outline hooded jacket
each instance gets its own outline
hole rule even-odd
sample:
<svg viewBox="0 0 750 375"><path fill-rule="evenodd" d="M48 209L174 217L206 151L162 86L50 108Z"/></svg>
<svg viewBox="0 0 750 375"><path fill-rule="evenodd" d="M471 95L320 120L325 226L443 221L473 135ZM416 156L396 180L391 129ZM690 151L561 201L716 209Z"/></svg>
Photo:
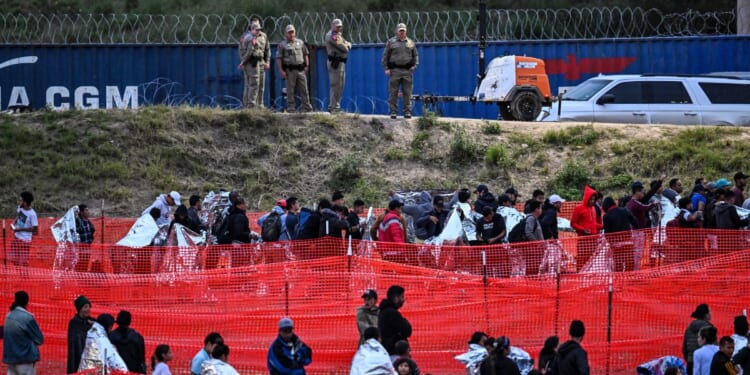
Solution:
<svg viewBox="0 0 750 375"><path fill-rule="evenodd" d="M105 366L113 370L119 370L125 372L129 371L125 363L109 340L105 328L95 321L87 333L86 339L86 343L84 347L78 371L82 371L95 368L101 368Z"/></svg>
<svg viewBox="0 0 750 375"><path fill-rule="evenodd" d="M482 213L484 207L491 207L493 211L496 211L499 205L498 201L492 193L488 192L484 192L483 194L478 197L474 203L474 211L477 212Z"/></svg>
<svg viewBox="0 0 750 375"><path fill-rule="evenodd" d="M350 375L387 375L394 374L394 368L387 351L375 338L371 338L360 345L352 361L352 365L350 371Z"/></svg>
<svg viewBox="0 0 750 375"><path fill-rule="evenodd" d="M404 227L400 216L397 211L393 211L388 211L384 217L378 228L378 241L383 242L406 243Z"/></svg>
<svg viewBox="0 0 750 375"><path fill-rule="evenodd" d="M596 210L594 206L589 206L588 203L591 198L597 192L588 186L585 186L583 195L583 199L581 203L575 207L570 222L572 227L578 235L595 235L602 229L602 225L597 222L596 215ZM585 229L589 231L589 234L584 233Z"/></svg>
<svg viewBox="0 0 750 375"><path fill-rule="evenodd" d="M145 345L143 336L133 329L125 326L122 326L117 329L110 332L109 337L110 341L116 348L128 368L130 372L142 374L146 374L147 370L145 359Z"/></svg>
<svg viewBox="0 0 750 375"><path fill-rule="evenodd" d="M267 360L267 366L271 375L302 375L306 374L304 367L308 365L312 362L312 350L298 338L296 334L291 337L291 342L285 342L279 334L269 349Z"/></svg>
<svg viewBox="0 0 750 375"><path fill-rule="evenodd" d="M569 340L558 348L558 354L553 364L552 373L556 375L588 375L590 371L586 352L579 343L573 340Z"/></svg>
<svg viewBox="0 0 750 375"><path fill-rule="evenodd" d="M553 204L549 203L549 200L546 200L543 205L543 212L539 219L539 223L541 226L544 239L559 239L558 220L558 209Z"/></svg>
<svg viewBox="0 0 750 375"><path fill-rule="evenodd" d="M722 201L723 202L718 202L714 209L716 229L725 229L736 230L748 225L748 219L740 219L735 206Z"/></svg>
<svg viewBox="0 0 750 375"><path fill-rule="evenodd" d="M380 310L378 318L378 326L381 336L382 344L391 356L395 354L395 342L402 340L408 340L412 333L412 327L408 320L403 317L393 302L386 298L380 302Z"/></svg>
<svg viewBox="0 0 750 375"><path fill-rule="evenodd" d="M40 358L40 354L38 346L43 344L44 338L42 333L33 315L21 306L17 306L6 315L3 332L3 363L8 364L18 364L39 362Z"/></svg>

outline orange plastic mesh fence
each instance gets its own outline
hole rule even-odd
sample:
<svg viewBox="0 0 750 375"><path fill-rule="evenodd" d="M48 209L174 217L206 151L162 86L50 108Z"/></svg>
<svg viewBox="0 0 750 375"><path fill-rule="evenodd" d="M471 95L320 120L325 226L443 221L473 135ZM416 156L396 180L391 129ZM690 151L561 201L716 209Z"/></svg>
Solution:
<svg viewBox="0 0 750 375"><path fill-rule="evenodd" d="M559 241L574 262L559 262L562 274L533 272L547 251L532 243L509 246L469 247L352 243L352 256L347 256L348 242L332 238L260 245L200 247L192 256L189 249L167 247L119 251L111 245L128 231L133 219L106 219L106 243L92 245L90 259L83 272L67 271L53 267L57 244L49 240L49 225L41 224L41 234L33 239L29 268L11 266L5 259L11 240L4 235L1 302L9 306L15 290L27 290L31 297L30 309L45 334L38 374L60 374L65 372L67 321L76 313L72 302L79 293L91 299L93 315L129 310L133 315L133 327L145 336L149 356L160 342L169 344L176 358L170 365L173 373L188 373L189 363L209 331L220 331L231 349L229 361L243 374L265 373L267 349L276 335L278 318L289 315L294 319L296 332L313 350L313 363L307 368L310 374L347 373L358 341L354 312L365 289L375 288L383 298L389 285L403 285L407 292L402 314L413 324L412 353L423 372L438 374L466 373L453 356L465 352L470 335L479 329L497 337L503 335L536 358L545 338L556 333L565 341L570 320L579 318L586 323L585 345L594 374L632 374L636 366L651 359L667 355L681 356L682 335L696 304L708 303L720 335L732 334L732 319L750 304L744 285L750 283L750 252L745 232L671 229L665 232L637 231L624 248L632 252L642 242L642 257L601 256L602 240L597 237L570 237ZM592 270L611 270L606 263L641 269L633 272L580 272L579 253L588 253ZM521 258L530 276L508 278ZM206 260L215 255L216 268L205 269ZM390 250L395 255L388 261L381 256ZM488 265L484 269L482 250ZM623 238L608 238L614 243Z"/></svg>

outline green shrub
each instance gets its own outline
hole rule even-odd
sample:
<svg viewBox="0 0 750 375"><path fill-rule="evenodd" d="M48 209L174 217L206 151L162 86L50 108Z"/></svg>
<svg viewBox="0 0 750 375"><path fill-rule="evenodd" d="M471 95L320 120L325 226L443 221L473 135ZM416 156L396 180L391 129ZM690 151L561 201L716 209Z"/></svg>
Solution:
<svg viewBox="0 0 750 375"><path fill-rule="evenodd" d="M559 195L568 197L571 199L578 200L582 199L582 193L585 186L590 183L591 179L589 172L586 166L575 161L566 161L558 172L554 176L548 185L548 190Z"/></svg>
<svg viewBox="0 0 750 375"><path fill-rule="evenodd" d="M491 146L486 150L485 155L485 162L487 166L492 167L499 167L504 169L511 166L511 161L508 155L506 148L501 145L497 144Z"/></svg>
<svg viewBox="0 0 750 375"><path fill-rule="evenodd" d="M352 154L341 159L334 167L331 173L328 185L333 187L340 186L353 186L362 175L360 168L361 160Z"/></svg>
<svg viewBox="0 0 750 375"><path fill-rule="evenodd" d="M483 126L482 127L482 132L483 134L492 135L498 135L502 133L502 129L500 124L497 122L485 122Z"/></svg>
<svg viewBox="0 0 750 375"><path fill-rule="evenodd" d="M430 129L439 126L440 122L436 113L429 111L425 111L422 116L418 118L417 123L417 128L421 131Z"/></svg>
<svg viewBox="0 0 750 375"><path fill-rule="evenodd" d="M467 135L465 131L461 129L455 133L450 143L449 154L449 160L454 163L466 163L476 161L479 150L479 146Z"/></svg>
<svg viewBox="0 0 750 375"><path fill-rule="evenodd" d="M542 140L546 143L559 146L578 146L591 145L597 142L601 134L594 129L592 125L585 126L576 126L559 130L549 130L544 133Z"/></svg>

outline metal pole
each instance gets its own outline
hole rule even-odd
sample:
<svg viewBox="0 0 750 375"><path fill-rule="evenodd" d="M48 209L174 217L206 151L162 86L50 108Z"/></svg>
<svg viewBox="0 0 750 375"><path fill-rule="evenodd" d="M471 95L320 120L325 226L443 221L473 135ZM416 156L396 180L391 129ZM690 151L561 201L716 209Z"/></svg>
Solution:
<svg viewBox="0 0 750 375"><path fill-rule="evenodd" d="M606 374L609 375L610 373L611 341L612 319L612 312L613 308L612 304L613 298L613 279L611 274L609 278L608 293L608 301L607 324L607 345L606 368Z"/></svg>
<svg viewBox="0 0 750 375"><path fill-rule="evenodd" d="M4 219L1 221L3 222L2 227L2 231L3 251L3 263L6 267L7 265L7 250L6 229L6 220Z"/></svg>
<svg viewBox="0 0 750 375"><path fill-rule="evenodd" d="M486 255L486 251L483 250L482 253L483 275L483 281L484 289L483 287L484 301L485 312L486 326L486 332L490 332L490 321L489 306L487 293L488 285L487 272Z"/></svg>
<svg viewBox="0 0 750 375"><path fill-rule="evenodd" d="M485 51L487 43L487 30L486 32L487 19L486 4L485 0L479 0L478 28L479 36L479 66L478 77L477 90L485 76Z"/></svg>

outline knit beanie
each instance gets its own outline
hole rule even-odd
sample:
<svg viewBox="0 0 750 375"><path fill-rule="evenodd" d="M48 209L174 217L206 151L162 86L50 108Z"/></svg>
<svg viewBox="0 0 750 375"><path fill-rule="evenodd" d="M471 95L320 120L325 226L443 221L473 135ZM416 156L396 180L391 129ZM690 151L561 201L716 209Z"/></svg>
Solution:
<svg viewBox="0 0 750 375"><path fill-rule="evenodd" d="M86 304L91 305L91 304L88 298L82 295L75 299L74 304L78 313L80 311Z"/></svg>

